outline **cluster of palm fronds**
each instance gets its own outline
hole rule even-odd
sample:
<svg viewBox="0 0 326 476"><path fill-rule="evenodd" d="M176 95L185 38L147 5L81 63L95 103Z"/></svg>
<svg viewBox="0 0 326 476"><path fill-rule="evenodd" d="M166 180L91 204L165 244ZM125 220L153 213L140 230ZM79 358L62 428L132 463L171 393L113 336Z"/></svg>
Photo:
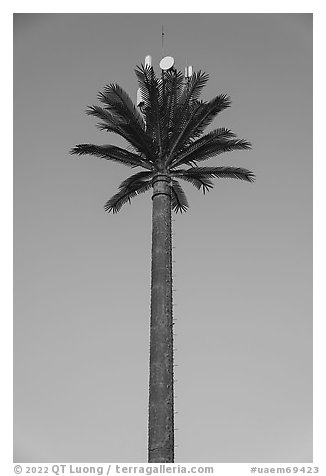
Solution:
<svg viewBox="0 0 326 476"><path fill-rule="evenodd" d="M163 173L171 177L171 186L172 208L177 212L187 211L188 205L186 196L178 180L181 179L191 183L204 193L213 187L212 178L227 177L253 182L254 174L246 169L233 167L199 167L198 163L225 152L241 149L248 149L252 147L248 141L238 138L227 128L218 128L204 135L204 131L219 113L230 106L230 98L224 94L216 96L210 101L199 100L201 92L208 80L208 75L200 71L194 74L187 80L180 71L173 69L162 73L161 77L157 77L152 67L137 67L136 73L142 97L142 106L141 111L137 109L128 95L119 85L111 84L105 87L98 97L104 107L90 106L86 113L100 119L99 128L117 134L125 139L130 146L130 150L111 145L79 144L71 150L72 154L83 155L87 154L115 161L131 167L140 167L146 169L131 176L120 184L119 191L105 205L106 211L118 212L124 203L129 202L132 197L151 189L153 176L158 173Z"/></svg>

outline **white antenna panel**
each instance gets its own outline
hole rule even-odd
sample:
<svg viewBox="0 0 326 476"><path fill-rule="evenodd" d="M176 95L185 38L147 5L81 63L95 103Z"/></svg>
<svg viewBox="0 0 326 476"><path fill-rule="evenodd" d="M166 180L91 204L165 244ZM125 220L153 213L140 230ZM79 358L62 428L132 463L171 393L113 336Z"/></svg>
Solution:
<svg viewBox="0 0 326 476"><path fill-rule="evenodd" d="M144 104L143 98L142 97L141 90L139 87L137 90L137 107L141 108Z"/></svg>
<svg viewBox="0 0 326 476"><path fill-rule="evenodd" d="M189 78L191 77L193 73L193 69L192 66L186 66L185 69L185 78Z"/></svg>
<svg viewBox="0 0 326 476"><path fill-rule="evenodd" d="M145 67L151 67L152 65L152 57L149 55L148 54L145 58Z"/></svg>
<svg viewBox="0 0 326 476"><path fill-rule="evenodd" d="M174 58L170 56L165 56L160 62L160 68L163 70L168 70L172 68L174 64Z"/></svg>

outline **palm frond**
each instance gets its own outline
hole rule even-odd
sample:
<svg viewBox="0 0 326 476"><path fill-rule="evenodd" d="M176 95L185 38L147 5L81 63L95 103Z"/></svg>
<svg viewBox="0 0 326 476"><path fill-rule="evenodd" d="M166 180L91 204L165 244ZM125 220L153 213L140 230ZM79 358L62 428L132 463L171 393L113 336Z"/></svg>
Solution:
<svg viewBox="0 0 326 476"><path fill-rule="evenodd" d="M194 118L194 122L189 125L188 132L188 136L196 138L201 136L206 127L208 127L218 114L224 110L231 106L231 101L230 97L226 94L221 94L214 97L210 102L203 102L201 108L199 108Z"/></svg>
<svg viewBox="0 0 326 476"><path fill-rule="evenodd" d="M204 194L212 188L213 188L213 184L211 180L209 178L201 176L197 176L194 174L186 174L182 173L185 171L177 171L179 172L172 173L171 176L188 182L195 186L198 190L202 190Z"/></svg>
<svg viewBox="0 0 326 476"><path fill-rule="evenodd" d="M177 110L184 87L184 77L182 72L173 69L162 73L162 79L159 83L160 120L161 124L162 144L162 152L165 156L169 146L170 139L174 131L174 125L177 120Z"/></svg>
<svg viewBox="0 0 326 476"><path fill-rule="evenodd" d="M110 84L105 87L103 92L98 93L98 97L100 101L106 104L106 108L111 115L115 117L120 129L118 133L123 136L126 140L132 144L135 149L144 154L149 158L155 156L155 148L152 140L146 131L146 126L143 118L126 92L117 84ZM109 123L108 128L102 126L108 121L106 120L100 124L100 128L110 131L112 126Z"/></svg>
<svg viewBox="0 0 326 476"><path fill-rule="evenodd" d="M155 172L153 171L141 171L137 173L131 176L130 176L126 179L120 184L119 189L126 189L132 187L135 183L139 184L138 183L147 181L151 178L152 178Z"/></svg>
<svg viewBox="0 0 326 476"><path fill-rule="evenodd" d="M112 160L131 167L143 167L150 170L153 168L150 163L145 161L135 154L127 151L119 147L111 145L105 145L101 146L90 144L79 144L70 150L70 154L81 155L91 155L108 160Z"/></svg>
<svg viewBox="0 0 326 476"><path fill-rule="evenodd" d="M127 123L126 119L112 111L110 112L106 109L100 107L96 105L89 106L86 110L86 114L92 116L96 117L102 120L103 122L98 123L97 126L100 130L105 130L105 131L114 133L124 138L125 140L130 141L130 133L126 128Z"/></svg>
<svg viewBox="0 0 326 476"><path fill-rule="evenodd" d="M144 103L145 104L143 109L145 118L147 135L148 133L157 146L158 154L160 157L162 154L162 136L160 102L160 81L156 76L153 67L151 67L140 65L135 71L138 78L138 81Z"/></svg>
<svg viewBox="0 0 326 476"><path fill-rule="evenodd" d="M118 213L123 205L128 202L131 203L131 199L136 196L149 190L152 186L151 180L149 181L141 181L133 183L133 185L122 188L113 196L107 201L104 207L105 211L109 212Z"/></svg>
<svg viewBox="0 0 326 476"><path fill-rule="evenodd" d="M172 175L185 179L189 177L194 178L201 180L209 178L233 178L251 182L255 181L255 175L250 171L246 169L237 167L197 167L183 170L180 169Z"/></svg>
<svg viewBox="0 0 326 476"><path fill-rule="evenodd" d="M190 207L189 206L186 195L181 186L177 180L172 179L171 190L171 202L172 208L176 213L181 212L181 213L186 211Z"/></svg>
<svg viewBox="0 0 326 476"><path fill-rule="evenodd" d="M186 152L187 154L191 152L198 149L198 147L204 144L215 143L220 142L224 142L231 139L236 138L236 135L229 129L223 127L219 128L213 130L206 134L201 136L200 138L190 137L183 147L179 152L179 158L182 153Z"/></svg>
<svg viewBox="0 0 326 476"><path fill-rule="evenodd" d="M125 118L119 114L117 114L113 111L110 111L101 107L96 105L91 105L93 106L88 106L86 109L86 114L94 116L106 122L110 125L112 124L112 125L117 127L127 122Z"/></svg>
<svg viewBox="0 0 326 476"><path fill-rule="evenodd" d="M145 124L143 119L141 115L135 106L133 102L127 93L117 84L110 84L104 87L104 91L99 93L98 97L100 101L106 104L108 108L116 113L126 120L126 119L137 125L145 132Z"/></svg>
<svg viewBox="0 0 326 476"><path fill-rule="evenodd" d="M175 155L184 148L185 145L202 135L203 131L213 120L219 112L230 106L230 100L228 96L224 94L217 96L211 101L207 103L205 102L196 101L192 107L190 107L188 113L184 119L180 121L179 130L176 127L176 132L171 140L172 144L171 145L169 162L173 161Z"/></svg>
<svg viewBox="0 0 326 476"><path fill-rule="evenodd" d="M218 137L212 139L204 137L194 142L176 157L170 166L174 168L182 164L189 164L192 162L196 162L207 160L213 157L221 154L225 152L230 152L236 150L246 150L251 149L251 143L243 139L226 139Z"/></svg>
<svg viewBox="0 0 326 476"><path fill-rule="evenodd" d="M193 101L198 100L202 90L207 83L209 79L209 75L201 70L197 72L194 72L190 79L186 82L183 93L180 99L180 113L186 105Z"/></svg>
<svg viewBox="0 0 326 476"><path fill-rule="evenodd" d="M148 66L141 65L136 67L135 72L135 73L137 77L138 83L141 93L142 101L144 102L144 106L143 109L145 110L149 107L151 106L151 97L150 92L148 86L148 82L149 82L154 79L155 73L152 67ZM156 76L155 79L156 81Z"/></svg>
<svg viewBox="0 0 326 476"><path fill-rule="evenodd" d="M196 101L186 107L182 114L177 108L176 115L176 119L173 125L173 131L172 135L170 139L168 150L169 160L173 159L175 151L182 147L183 143L184 143L183 139L185 131L187 127L193 120L193 118L201 107L201 102Z"/></svg>
<svg viewBox="0 0 326 476"><path fill-rule="evenodd" d="M198 101L201 91L206 84L209 78L207 73L200 71L195 73L194 73L184 86L177 108L176 107L175 121L173 121L173 134L172 134L169 146L170 154L173 155L174 150L180 148L180 143L182 143L184 132L195 112L199 107L201 103Z"/></svg>
<svg viewBox="0 0 326 476"><path fill-rule="evenodd" d="M189 143L184 145L184 149L185 148L195 143L198 144L202 142L207 142L217 140L226 140L231 139L236 137L236 134L231 131L231 130L227 128L222 127L213 130L208 133L204 135L201 135L200 139L197 139L193 137L189 140Z"/></svg>

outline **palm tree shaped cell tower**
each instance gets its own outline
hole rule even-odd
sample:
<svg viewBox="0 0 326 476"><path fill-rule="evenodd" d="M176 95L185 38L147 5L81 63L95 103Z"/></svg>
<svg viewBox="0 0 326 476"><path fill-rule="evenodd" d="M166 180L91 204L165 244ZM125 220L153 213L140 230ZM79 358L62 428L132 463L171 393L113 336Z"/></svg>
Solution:
<svg viewBox="0 0 326 476"><path fill-rule="evenodd" d="M119 135L129 143L127 149L112 145L78 144L71 150L72 154L93 156L110 161L117 162L136 171L120 184L118 192L107 201L104 207L107 212L116 213L133 198L140 194L151 191L152 207L151 313L150 320L150 356L148 438L148 463L174 462L174 410L172 277L171 213L185 213L190 205L180 182L188 182L205 194L213 188L213 178L231 178L253 183L255 177L252 172L244 168L211 164L203 166L204 161L217 158L221 153L251 149L251 144L246 140L237 138L231 130L221 127L207 131L206 129L221 112L230 106L230 98L225 94L220 94L207 101L201 100L200 95L208 80L208 74L202 71L194 72L191 66L187 66L184 72L178 71L171 56L164 57L160 62L160 75L155 73L150 56L146 56L144 65L138 66L135 71L138 81L136 106L125 91L117 84L108 84L98 96L101 105L88 106L86 113L101 121L97 124L100 130Z"/></svg>

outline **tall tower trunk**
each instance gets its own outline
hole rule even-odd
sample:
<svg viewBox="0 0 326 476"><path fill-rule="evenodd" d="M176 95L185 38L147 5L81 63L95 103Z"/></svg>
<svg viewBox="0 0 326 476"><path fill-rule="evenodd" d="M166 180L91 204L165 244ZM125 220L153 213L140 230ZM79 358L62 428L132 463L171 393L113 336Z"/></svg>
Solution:
<svg viewBox="0 0 326 476"><path fill-rule="evenodd" d="M173 359L173 333L172 310L172 264L171 229L171 197L170 178L162 173L153 177L152 240L151 321L150 326L150 364L149 395L148 462L156 463L161 462L174 462L174 422Z"/></svg>

